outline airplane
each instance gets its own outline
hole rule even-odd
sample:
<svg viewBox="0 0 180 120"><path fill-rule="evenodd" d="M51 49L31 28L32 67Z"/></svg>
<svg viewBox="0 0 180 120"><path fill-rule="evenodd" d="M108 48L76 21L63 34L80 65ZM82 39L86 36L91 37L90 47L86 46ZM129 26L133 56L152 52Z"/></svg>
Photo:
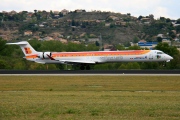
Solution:
<svg viewBox="0 0 180 120"><path fill-rule="evenodd" d="M26 41L20 41L22 42L10 43L5 43L8 45L19 45L21 48L25 56L24 58L27 60L37 62L35 63L48 64L54 64L52 63L79 65L81 70L90 70L90 65L93 64L103 63L120 62L158 62L162 61L165 62L169 62L174 58L169 55L159 50L132 50L112 51L94 51L74 52L38 52Z"/></svg>

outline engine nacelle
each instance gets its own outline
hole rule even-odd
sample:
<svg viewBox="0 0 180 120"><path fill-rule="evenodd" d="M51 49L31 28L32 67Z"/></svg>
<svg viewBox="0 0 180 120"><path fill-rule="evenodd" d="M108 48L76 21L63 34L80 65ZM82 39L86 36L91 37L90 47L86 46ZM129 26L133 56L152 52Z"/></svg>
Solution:
<svg viewBox="0 0 180 120"><path fill-rule="evenodd" d="M39 54L39 58L46 59L50 59L50 58L52 55L52 53L50 52L42 52ZM50 57L49 58L49 56L50 56Z"/></svg>

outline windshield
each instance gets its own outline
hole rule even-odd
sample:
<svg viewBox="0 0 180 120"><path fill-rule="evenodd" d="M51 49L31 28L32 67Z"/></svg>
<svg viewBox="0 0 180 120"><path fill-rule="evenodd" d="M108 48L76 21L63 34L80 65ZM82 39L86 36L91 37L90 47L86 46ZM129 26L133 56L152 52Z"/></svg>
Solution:
<svg viewBox="0 0 180 120"><path fill-rule="evenodd" d="M157 54L165 54L162 52L157 52Z"/></svg>

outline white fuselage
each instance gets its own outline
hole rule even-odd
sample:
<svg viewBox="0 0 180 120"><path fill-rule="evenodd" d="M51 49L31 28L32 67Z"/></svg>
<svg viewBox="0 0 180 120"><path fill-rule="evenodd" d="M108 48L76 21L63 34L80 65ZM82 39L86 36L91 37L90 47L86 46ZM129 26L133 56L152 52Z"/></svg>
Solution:
<svg viewBox="0 0 180 120"><path fill-rule="evenodd" d="M44 58L39 58L27 59L33 61L40 63L62 63L60 64L67 63L81 63L94 64L98 63L115 62L142 62L161 61L169 61L174 58L166 54L161 51L157 50L132 50L130 51L103 51L85 52L51 52L51 57L55 60L53 60L48 57ZM39 54L41 53L43 52L39 52ZM44 54L46 55L46 51Z"/></svg>
<svg viewBox="0 0 180 120"><path fill-rule="evenodd" d="M77 52L38 52L26 41L20 41L22 42L12 43L7 43L7 45L19 45L21 48L27 60L32 61L39 63L46 64L52 63L69 64L76 64L80 65L80 69L83 70L84 70L86 66L86 70L89 70L90 68L89 64L103 63L110 62L152 62L157 61L157 62L161 61L165 61L168 62L173 59L172 57L167 54L166 54L159 50L134 50L114 51L103 51Z"/></svg>

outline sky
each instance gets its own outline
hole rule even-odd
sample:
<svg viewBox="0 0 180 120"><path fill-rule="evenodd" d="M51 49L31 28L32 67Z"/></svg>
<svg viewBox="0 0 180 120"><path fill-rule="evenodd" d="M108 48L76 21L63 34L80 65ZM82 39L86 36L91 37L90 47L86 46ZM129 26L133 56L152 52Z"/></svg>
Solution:
<svg viewBox="0 0 180 120"><path fill-rule="evenodd" d="M60 11L64 9L68 10L73 11L77 9L84 9L87 11L97 10L104 11L119 12L123 14L131 13L131 16L139 17L140 15L144 16L148 16L149 14L153 14L156 19L161 18L159 17L164 17L172 19L179 19L180 17L180 9L179 11L180 5L180 1L178 0L0 0L0 12L5 11L9 12L10 11L14 10L18 12L23 11L29 11L34 12L35 8L37 10L42 10L51 11L49 10L56 11Z"/></svg>

